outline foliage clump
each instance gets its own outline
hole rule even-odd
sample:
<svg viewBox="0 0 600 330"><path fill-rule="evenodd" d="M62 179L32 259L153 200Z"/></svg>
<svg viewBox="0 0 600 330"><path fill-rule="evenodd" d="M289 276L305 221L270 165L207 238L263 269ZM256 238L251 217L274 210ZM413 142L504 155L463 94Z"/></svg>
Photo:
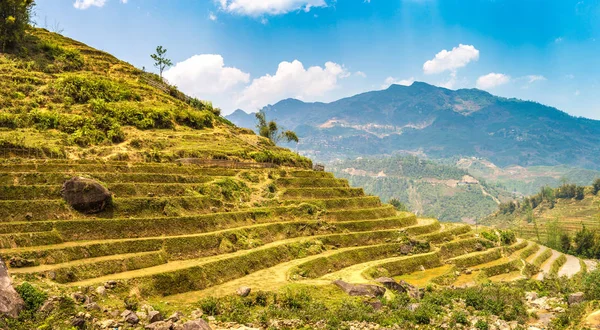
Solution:
<svg viewBox="0 0 600 330"><path fill-rule="evenodd" d="M23 39L24 39L26 30L29 25L34 4L34 0L2 0L0 3L0 51L3 52L16 48Z"/></svg>

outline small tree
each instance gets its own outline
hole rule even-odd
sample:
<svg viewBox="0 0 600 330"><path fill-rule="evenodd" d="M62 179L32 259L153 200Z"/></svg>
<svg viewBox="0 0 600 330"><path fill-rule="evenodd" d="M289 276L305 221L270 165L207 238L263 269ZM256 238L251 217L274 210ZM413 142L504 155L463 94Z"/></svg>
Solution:
<svg viewBox="0 0 600 330"><path fill-rule="evenodd" d="M408 207L397 198L392 198L387 202L396 208L396 210L401 211L407 212L408 211Z"/></svg>
<svg viewBox="0 0 600 330"><path fill-rule="evenodd" d="M25 35L25 31L30 22L32 10L35 4L33 0L0 0L0 51L4 52L17 46L21 42Z"/></svg>
<svg viewBox="0 0 600 330"><path fill-rule="evenodd" d="M280 130L280 129L275 121L267 121L265 111L260 111L255 114L258 122L257 125L258 131L260 136L267 138L277 144L279 141L284 140L287 142L294 142L298 143L299 139L296 134L296 133L290 130Z"/></svg>
<svg viewBox="0 0 600 330"><path fill-rule="evenodd" d="M600 193L600 178L599 178L595 180L592 186L593 188L593 192L596 196L597 195L599 191Z"/></svg>
<svg viewBox="0 0 600 330"><path fill-rule="evenodd" d="M165 56L167 49L163 48L162 46L158 46L156 49L156 53L151 55L151 57L155 62L154 66L155 65L159 70L161 79L162 79L163 72L165 68L172 66L172 61Z"/></svg>

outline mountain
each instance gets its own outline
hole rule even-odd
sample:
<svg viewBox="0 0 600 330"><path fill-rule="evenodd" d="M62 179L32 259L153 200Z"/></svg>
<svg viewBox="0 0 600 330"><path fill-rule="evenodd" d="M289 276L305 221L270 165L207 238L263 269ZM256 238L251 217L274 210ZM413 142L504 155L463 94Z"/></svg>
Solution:
<svg viewBox="0 0 600 330"><path fill-rule="evenodd" d="M298 149L301 153L319 160L344 159L362 156L376 156L398 154L416 154L436 158L443 158L460 156L485 158L500 166L567 165L600 170L600 121L574 117L554 108L533 102L498 97L477 89L450 90L415 81L411 86L393 85L384 90L368 92L329 103L308 103L293 99L287 99L264 108L268 118L273 119L286 128L295 130L301 139ZM253 128L251 115L244 115L238 111L234 117L227 117L240 126Z"/></svg>

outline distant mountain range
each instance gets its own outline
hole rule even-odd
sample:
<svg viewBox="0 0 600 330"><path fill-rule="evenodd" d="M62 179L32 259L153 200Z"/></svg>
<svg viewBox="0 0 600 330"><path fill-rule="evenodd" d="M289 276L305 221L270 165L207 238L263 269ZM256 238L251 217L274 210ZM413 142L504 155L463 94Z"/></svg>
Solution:
<svg viewBox="0 0 600 330"><path fill-rule="evenodd" d="M351 159L360 156L371 156L409 154L438 158L459 157L478 157L487 159L500 166L566 165L600 170L600 121L574 117L557 109L533 102L498 97L477 89L450 90L415 81L411 86L393 85L384 90L368 92L329 103L308 103L293 99L287 99L263 108L269 119L274 119L285 128L295 130L301 140L298 151L317 160ZM254 115L239 110L226 117L238 126L255 129Z"/></svg>

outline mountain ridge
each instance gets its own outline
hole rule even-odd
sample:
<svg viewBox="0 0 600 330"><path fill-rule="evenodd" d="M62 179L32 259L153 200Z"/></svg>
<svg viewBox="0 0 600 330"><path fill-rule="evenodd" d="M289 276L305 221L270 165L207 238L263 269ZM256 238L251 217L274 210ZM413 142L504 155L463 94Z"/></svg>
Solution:
<svg viewBox="0 0 600 330"><path fill-rule="evenodd" d="M600 121L572 116L561 110L535 102L495 96L485 91L473 89L450 90L415 81L411 86L393 85L384 90L366 92L328 103L307 103L299 100L287 99L263 108L269 118L277 120L280 125L296 131L301 139L298 149L302 153L320 160L348 159L363 156L383 156L406 153L419 153L432 158L443 158L457 156L486 158L501 166L516 165L525 166L562 164L593 169L600 169ZM236 124L250 129L253 115L236 112L236 118L227 117Z"/></svg>

